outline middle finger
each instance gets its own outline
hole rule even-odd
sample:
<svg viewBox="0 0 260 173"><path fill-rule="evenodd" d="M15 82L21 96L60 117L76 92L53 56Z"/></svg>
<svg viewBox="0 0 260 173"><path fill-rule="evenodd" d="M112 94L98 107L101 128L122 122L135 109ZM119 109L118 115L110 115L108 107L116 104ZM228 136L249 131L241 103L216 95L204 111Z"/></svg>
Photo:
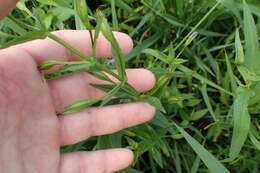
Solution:
<svg viewBox="0 0 260 173"><path fill-rule="evenodd" d="M52 95L56 111L57 111L64 107L65 105L70 104L76 101L86 99L94 99L101 98L106 93L93 87L88 84L92 83L97 84L105 84L105 82L98 79L87 73L77 73L71 75L65 76L54 80L48 81L49 86L51 91L51 95ZM144 69L127 69L126 71L128 79L128 83L132 85L136 90L141 92L149 90L154 86L155 82L155 78L153 74L149 71ZM114 80L116 79L111 79Z"/></svg>

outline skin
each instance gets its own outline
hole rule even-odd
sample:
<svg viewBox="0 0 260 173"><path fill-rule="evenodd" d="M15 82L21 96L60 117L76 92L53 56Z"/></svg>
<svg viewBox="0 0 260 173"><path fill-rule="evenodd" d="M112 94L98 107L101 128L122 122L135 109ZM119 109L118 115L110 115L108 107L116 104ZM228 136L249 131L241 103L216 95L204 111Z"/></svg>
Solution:
<svg viewBox="0 0 260 173"><path fill-rule="evenodd" d="M146 103L133 103L109 106L101 108L90 108L81 112L63 116L58 116L54 113L65 105L81 99L92 99L100 97L104 95L104 93L89 86L88 83L102 83L102 81L96 79L86 73L80 73L50 81L44 82L42 74L37 70L37 65L46 60L60 60L64 61L77 60L78 58L61 46L50 39L37 40L6 49L0 51L0 143L0 172L9 173L87 173L100 173L113 172L125 168L132 162L133 156L132 152L126 149L114 149L97 151L60 154L59 150L61 146L72 144L79 142L93 136L108 134L116 132L122 129L142 123L152 119L155 109ZM87 31L59 31L54 33L87 55L91 54L90 38ZM155 79L152 73L144 69L128 69L127 73L129 80L127 81L140 91L145 91L151 89L154 85ZM111 57L111 47L107 40L101 35L98 40L97 49L97 53L98 57ZM126 54L130 52L133 46L132 40L126 34L116 32L115 35L121 47L123 53ZM3 17L14 7L16 1L10 0L0 0L0 16Z"/></svg>

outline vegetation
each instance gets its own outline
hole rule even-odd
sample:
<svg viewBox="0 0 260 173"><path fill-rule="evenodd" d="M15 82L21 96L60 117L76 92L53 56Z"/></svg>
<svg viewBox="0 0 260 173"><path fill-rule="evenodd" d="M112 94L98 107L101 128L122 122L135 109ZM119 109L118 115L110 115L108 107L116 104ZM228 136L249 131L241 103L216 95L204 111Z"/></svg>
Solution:
<svg viewBox="0 0 260 173"><path fill-rule="evenodd" d="M106 96L97 100L82 100L67 106L56 114L64 114L79 111L90 106L98 106L135 101L142 101L150 103L157 108L156 117L149 123L124 130L115 134L98 137L93 137L75 145L62 148L62 152L69 152L83 150L93 150L118 147L127 147L135 151L135 160L132 167L120 172L127 173L137 173L148 172L157 173L186 172L191 173L210 172L217 173L228 172L255 173L259 172L260 154L260 123L259 119L260 111L260 51L259 47L260 29L260 2L256 0L241 1L237 0L109 0L96 1L71 0L21 0L18 4L16 10L5 19L0 22L0 47L4 48L27 41L49 37L61 44L82 58L82 61L72 62L66 62L48 61L41 64L40 70L45 70L57 65L64 64L61 68L54 72L45 76L49 80L72 73L86 71L103 80L110 82L110 85L92 85L97 88L107 92ZM101 31L111 43L113 48L114 61L103 59L95 59L95 50L92 57L87 57L64 41L50 32L61 29L96 29L96 33L92 35L92 42L94 46L98 35ZM144 93L139 93L127 83L125 68L140 68L150 69L157 76L157 84L151 91ZM135 47L129 55L123 57L111 30L125 32L134 39ZM106 73L118 78L121 83L113 83L108 79ZM111 70L116 68L119 73L115 74Z"/></svg>

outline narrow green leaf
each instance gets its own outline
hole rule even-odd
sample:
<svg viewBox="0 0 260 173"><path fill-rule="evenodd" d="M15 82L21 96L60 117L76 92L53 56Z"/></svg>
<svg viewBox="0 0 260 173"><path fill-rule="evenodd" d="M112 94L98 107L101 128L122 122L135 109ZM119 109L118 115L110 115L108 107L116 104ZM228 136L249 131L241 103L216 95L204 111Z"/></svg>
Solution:
<svg viewBox="0 0 260 173"><path fill-rule="evenodd" d="M12 30L13 32L18 34L20 35L24 35L28 32L26 30L14 21L12 20L8 17L4 18L6 19L1 20L1 23L5 24L3 25L5 26Z"/></svg>
<svg viewBox="0 0 260 173"><path fill-rule="evenodd" d="M25 12L32 18L36 19L37 20L33 14L26 6L24 2L20 1L18 3L17 1L16 7L20 10L24 11Z"/></svg>
<svg viewBox="0 0 260 173"><path fill-rule="evenodd" d="M126 168L128 169L124 170L121 172L119 173L143 173L145 172L141 171L131 168Z"/></svg>
<svg viewBox="0 0 260 173"><path fill-rule="evenodd" d="M1 31L0 32L0 38L14 38L18 36L7 34L9 33L5 33Z"/></svg>
<svg viewBox="0 0 260 173"><path fill-rule="evenodd" d="M76 55L80 57L85 60L89 60L89 61L91 60L90 57L87 56L81 52L65 41L55 35L51 33L47 33L47 36L51 39L55 41L65 47L70 51Z"/></svg>
<svg viewBox="0 0 260 173"><path fill-rule="evenodd" d="M194 161L192 166L191 171L190 173L197 173L200 165L201 160L199 156L197 155L196 159Z"/></svg>
<svg viewBox="0 0 260 173"><path fill-rule="evenodd" d="M203 83L209 84L208 85L213 87L221 91L222 91L227 94L232 95L233 95L232 93L226 90L220 86L211 81L204 77L198 74L193 72L192 70L185 66L181 65L177 66L178 69L186 73L192 73L191 75L195 78L199 80Z"/></svg>
<svg viewBox="0 0 260 173"><path fill-rule="evenodd" d="M252 143L256 148L256 149L260 151L260 141L255 137L253 133L249 133L249 137Z"/></svg>
<svg viewBox="0 0 260 173"><path fill-rule="evenodd" d="M152 156L155 161L160 167L161 168L163 168L163 161L161 152L159 151L155 148L154 149L150 151Z"/></svg>
<svg viewBox="0 0 260 173"><path fill-rule="evenodd" d="M75 0L75 6L77 13L84 25L85 25L86 29L90 30L94 28L93 27L90 23L88 13L88 7L86 1L87 0Z"/></svg>
<svg viewBox="0 0 260 173"><path fill-rule="evenodd" d="M158 59L163 62L167 64L168 64L168 60L167 60L165 55L161 52L153 49L148 49L150 48L142 50L141 54L142 53L147 54L157 58Z"/></svg>
<svg viewBox="0 0 260 173"><path fill-rule="evenodd" d="M88 62L87 63L75 64L69 64L62 67L56 71L52 73L46 74L45 77L46 80L50 80L66 75L72 74L78 72L85 72L91 69L94 65Z"/></svg>
<svg viewBox="0 0 260 173"><path fill-rule="evenodd" d="M225 54L225 58L227 66L227 70L230 80L232 91L234 94L238 86L237 85L234 74L230 61L228 56L226 52Z"/></svg>
<svg viewBox="0 0 260 173"><path fill-rule="evenodd" d="M129 55L125 56L124 59L125 62L130 60L136 56L140 53L145 49L149 47L159 40L161 38L162 34L162 32L157 32L146 40L145 40L141 43L136 46Z"/></svg>
<svg viewBox="0 0 260 173"><path fill-rule="evenodd" d="M233 14L240 20L238 21L242 21L242 19L240 15L239 10L234 0L217 0L220 2L226 7L233 12Z"/></svg>
<svg viewBox="0 0 260 173"><path fill-rule="evenodd" d="M115 96L117 93L122 87L125 83L124 82L120 82L120 83L116 85L113 89L108 92L105 97L102 98L102 101L100 106L103 106L111 100L113 96Z"/></svg>
<svg viewBox="0 0 260 173"><path fill-rule="evenodd" d="M99 102L100 100L98 99L96 100L83 100L77 101L64 107L61 111L57 112L58 115L63 114L69 114L81 111Z"/></svg>
<svg viewBox="0 0 260 173"><path fill-rule="evenodd" d="M260 73L256 74L256 73L250 70L245 66L244 65L240 65L239 67L238 65L238 69L241 75L243 76L244 80L248 82L249 81L259 82L260 80Z"/></svg>
<svg viewBox="0 0 260 173"><path fill-rule="evenodd" d="M1 45L0 44L0 49L2 49L12 46L23 43L29 41L31 41L37 39L43 39L47 37L48 32L46 31L30 31L32 32L27 32L26 34L19 36L12 40L8 42Z"/></svg>
<svg viewBox="0 0 260 173"><path fill-rule="evenodd" d="M143 50L141 53L147 54L154 57L163 62L167 64L176 65L182 64L186 62L187 62L187 60L179 58L176 58L170 57L159 51L152 49L148 49L150 48Z"/></svg>
<svg viewBox="0 0 260 173"><path fill-rule="evenodd" d="M14 17L11 15L10 14L7 18L19 26L24 29L28 29L29 31L40 30L38 28L25 23L15 17Z"/></svg>
<svg viewBox="0 0 260 173"><path fill-rule="evenodd" d="M216 117L211 104L210 101L207 91L207 85L205 84L204 83L201 89L201 91L203 98L203 99L212 117L215 122L218 121Z"/></svg>
<svg viewBox="0 0 260 173"><path fill-rule="evenodd" d="M194 121L199 120L200 119L208 113L208 109L204 109L197 111L193 112L189 118L189 120Z"/></svg>
<svg viewBox="0 0 260 173"><path fill-rule="evenodd" d="M121 98L127 98L136 96L135 93L134 93L130 91L124 86L118 90L117 93L114 94L114 96ZM112 90L112 89L116 87L116 85L115 84L111 85L107 84L89 84L92 86L107 93Z"/></svg>
<svg viewBox="0 0 260 173"><path fill-rule="evenodd" d="M116 10L115 5L115 3L116 5L115 0L111 0L111 5L112 15L112 19L113 27L117 32L119 29L118 23Z"/></svg>
<svg viewBox="0 0 260 173"><path fill-rule="evenodd" d="M213 155L208 151L197 141L191 136L182 128L176 124L175 125L179 131L180 131L183 136L193 149L198 155L204 163L208 168L211 173L230 173Z"/></svg>
<svg viewBox="0 0 260 173"><path fill-rule="evenodd" d="M150 19L152 15L151 11L150 13L146 14L143 18L142 16L142 19L132 32L129 34L131 38L132 37L137 33L138 33L138 32L148 21Z"/></svg>
<svg viewBox="0 0 260 173"><path fill-rule="evenodd" d="M164 113L166 113L166 112L161 102L158 98L149 96L148 98L141 99L140 101L148 103L152 106L153 106L157 109Z"/></svg>
<svg viewBox="0 0 260 173"><path fill-rule="evenodd" d="M68 62L63 62L52 60L48 61L44 61L44 62L40 64L39 69L42 70L46 70L50 69L55 66L58 65L62 64L66 64Z"/></svg>
<svg viewBox="0 0 260 173"><path fill-rule="evenodd" d="M255 73L260 73L260 68L259 70L260 64L260 58L259 47L258 36L256 26L253 17L249 8L245 1L244 0L243 6L244 4L244 25L245 43L245 64L247 68L251 71Z"/></svg>
<svg viewBox="0 0 260 173"><path fill-rule="evenodd" d="M88 73L94 76L99 79L113 83L114 83L104 72L100 71L91 71Z"/></svg>
<svg viewBox="0 0 260 173"><path fill-rule="evenodd" d="M156 86L150 91L150 95L156 95L159 90L165 86L167 86L167 84L172 78L173 77L173 73L167 73L163 75L158 79L157 83L156 81Z"/></svg>
<svg viewBox="0 0 260 173"><path fill-rule="evenodd" d="M244 64L245 60L244 52L242 44L240 38L239 34L239 30L237 28L236 35L235 43L236 53L236 58L235 60L236 64L240 65Z"/></svg>
<svg viewBox="0 0 260 173"><path fill-rule="evenodd" d="M111 43L112 47L112 51L113 55L116 60L116 63L117 69L122 80L124 80L128 77L126 77L125 66L121 52L121 49L116 40L112 31L111 30L109 25L107 21L104 17L102 13L100 12L98 12L98 15L102 21L101 26L101 30L103 34L110 43Z"/></svg>
<svg viewBox="0 0 260 173"><path fill-rule="evenodd" d="M39 2L43 4L55 6L60 7L60 6L63 7L71 8L70 1L64 0L36 0Z"/></svg>
<svg viewBox="0 0 260 173"><path fill-rule="evenodd" d="M139 15L135 10L130 7L132 6L130 6L125 2L123 1L125 0L116 0L116 1L115 5L120 8L125 10L126 11L130 14L132 15L136 15L139 16ZM112 0L104 0L106 1L110 3L111 3Z"/></svg>
<svg viewBox="0 0 260 173"><path fill-rule="evenodd" d="M95 57L96 57L96 52L97 40L101 31L101 28L102 20L98 15L97 13L96 22L98 24L96 24L94 37L93 42L94 42L92 52L93 50L92 56Z"/></svg>

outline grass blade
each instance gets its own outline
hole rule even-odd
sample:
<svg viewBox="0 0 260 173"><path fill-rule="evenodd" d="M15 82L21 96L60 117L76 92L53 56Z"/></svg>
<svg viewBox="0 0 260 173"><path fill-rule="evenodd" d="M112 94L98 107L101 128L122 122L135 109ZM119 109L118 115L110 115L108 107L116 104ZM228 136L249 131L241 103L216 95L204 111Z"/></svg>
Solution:
<svg viewBox="0 0 260 173"><path fill-rule="evenodd" d="M45 77L46 80L50 80L55 79L62 76L71 74L79 72L85 72L91 69L94 65L88 62L85 63L71 64L66 65L62 67L56 71L52 73L46 74Z"/></svg>
<svg viewBox="0 0 260 173"><path fill-rule="evenodd" d="M249 135L249 137L251 141L256 148L257 149L260 151L260 141L255 137L253 133L250 132Z"/></svg>
<svg viewBox="0 0 260 173"><path fill-rule="evenodd" d="M100 106L103 106L111 100L113 96L115 96L120 89L122 88L125 83L126 82L120 82L120 83L116 85L113 89L108 92L106 96L102 98L102 101Z"/></svg>
<svg viewBox="0 0 260 173"><path fill-rule="evenodd" d="M237 96L234 103L233 116L234 125L232 138L229 156L232 160L236 158L239 154L244 144L249 132L250 128L250 116L248 110L248 104L249 100L253 95L252 91L249 90L241 87L240 86L237 90Z"/></svg>
<svg viewBox="0 0 260 173"><path fill-rule="evenodd" d="M75 0L75 8L78 14L78 15L83 23L85 25L86 29L90 30L94 28L93 27L90 23L88 15L88 8L87 4L85 0Z"/></svg>
<svg viewBox="0 0 260 173"><path fill-rule="evenodd" d="M47 37L48 32L46 31L30 31L32 32L27 32L26 34L19 36L12 40L8 42L1 45L0 44L0 49L2 49L12 46L26 42L31 41L37 39L43 39Z"/></svg>
<svg viewBox="0 0 260 173"><path fill-rule="evenodd" d="M192 74L193 77L199 80L204 83L208 84L208 85L213 87L219 90L224 92L225 93L229 95L233 95L232 93L224 89L218 85L204 77L196 73ZM177 66L178 69L186 73L193 73L193 71L185 66L181 65Z"/></svg>
<svg viewBox="0 0 260 173"><path fill-rule="evenodd" d="M175 125L179 131L180 131L183 136L193 149L198 155L204 163L208 168L211 173L230 173L214 156L210 153L197 141L191 136L182 128L176 124Z"/></svg>
<svg viewBox="0 0 260 173"><path fill-rule="evenodd" d="M201 89L201 92L205 103L214 121L216 122L218 121L216 117L211 104L210 101L209 97L207 93L207 85L205 84L204 83Z"/></svg>
<svg viewBox="0 0 260 173"><path fill-rule="evenodd" d="M125 56L124 59L125 62L130 60L136 56L140 53L145 49L151 46L152 45L161 38L162 34L162 32L158 32L156 33L146 40L145 40L141 43L136 46L129 55Z"/></svg>
<svg viewBox="0 0 260 173"><path fill-rule="evenodd" d="M100 12L98 12L98 15L101 20L102 20L101 27L101 31L108 41L111 43L112 47L112 51L113 55L116 60L116 64L119 75L122 79L123 80L127 79L125 69L125 65L122 58L121 49L118 44L113 34L107 21L104 17L102 13Z"/></svg>
<svg viewBox="0 0 260 173"><path fill-rule="evenodd" d="M96 100L81 100L68 105L64 107L61 111L57 112L58 115L65 114L69 114L73 113L78 112L87 108L95 104L101 100L98 99Z"/></svg>
<svg viewBox="0 0 260 173"><path fill-rule="evenodd" d="M251 71L256 73L260 73L260 68L259 70L260 64L260 60L259 55L260 55L259 51L259 47L258 36L256 26L253 17L249 8L245 1L244 2L244 25L245 43L245 66Z"/></svg>

